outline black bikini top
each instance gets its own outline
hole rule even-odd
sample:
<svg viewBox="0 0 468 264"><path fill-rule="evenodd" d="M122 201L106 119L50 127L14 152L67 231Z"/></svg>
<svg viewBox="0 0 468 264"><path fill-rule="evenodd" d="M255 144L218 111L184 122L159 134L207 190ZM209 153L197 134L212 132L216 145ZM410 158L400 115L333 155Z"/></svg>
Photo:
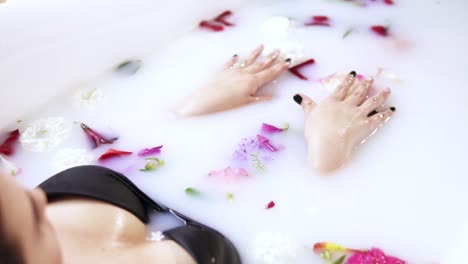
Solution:
<svg viewBox="0 0 468 264"><path fill-rule="evenodd" d="M121 174L107 168L96 166L81 166L68 169L53 176L39 185L45 192L50 202L68 196L80 196L95 199L109 203L126 210L133 214L146 224L149 222L149 213L154 210L161 212L169 212L185 222L185 226L180 227L169 230L163 233L167 237L171 239L187 250L199 264L240 264L241 262L239 255L232 243L225 237L217 231L201 224L183 215L157 203L150 198L131 182L128 178Z"/></svg>

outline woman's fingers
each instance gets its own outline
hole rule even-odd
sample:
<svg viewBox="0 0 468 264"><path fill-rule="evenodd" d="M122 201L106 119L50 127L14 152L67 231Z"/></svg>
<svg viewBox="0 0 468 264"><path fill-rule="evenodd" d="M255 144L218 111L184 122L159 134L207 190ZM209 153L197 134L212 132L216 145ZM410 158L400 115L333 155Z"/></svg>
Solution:
<svg viewBox="0 0 468 264"><path fill-rule="evenodd" d="M363 103L370 88L372 87L373 83L373 79L372 78L361 81L355 90L351 94L346 97L345 101L353 105L359 106Z"/></svg>
<svg viewBox="0 0 468 264"><path fill-rule="evenodd" d="M236 54L232 56L229 61L225 64L224 68L227 69L232 68L236 63L238 59L238 55Z"/></svg>
<svg viewBox="0 0 468 264"><path fill-rule="evenodd" d="M245 69L248 71L253 73L257 73L261 71L266 69L274 64L280 53L280 50L276 49L258 62L254 63Z"/></svg>
<svg viewBox="0 0 468 264"><path fill-rule="evenodd" d="M355 71L351 71L342 82L335 90L330 96L331 97L337 100L343 100L346 96L348 92L348 91L355 81L356 73Z"/></svg>
<svg viewBox="0 0 468 264"><path fill-rule="evenodd" d="M300 93L293 96L293 100L302 107L305 113L307 113L311 111L316 105L316 104L311 98L304 94Z"/></svg>
<svg viewBox="0 0 468 264"><path fill-rule="evenodd" d="M379 93L372 97L368 99L359 107L361 112L363 116L367 116L373 111L385 103L385 102L389 97L392 91L388 88L382 89Z"/></svg>
<svg viewBox="0 0 468 264"><path fill-rule="evenodd" d="M371 131L375 130L388 120L393 114L396 109L393 107L391 107L379 112L372 116L368 118L368 122L367 123Z"/></svg>
<svg viewBox="0 0 468 264"><path fill-rule="evenodd" d="M281 61L283 62L279 62L256 74L254 75L256 76L258 81L258 85L257 89L267 84L276 79L284 72L289 68L290 62L291 61Z"/></svg>
<svg viewBox="0 0 468 264"><path fill-rule="evenodd" d="M245 61L241 62L240 67L243 68L247 67L254 63L256 61L263 51L264 47L265 46L261 45L255 49L249 56Z"/></svg>
<svg viewBox="0 0 468 264"><path fill-rule="evenodd" d="M249 99L250 103L258 102L271 101L273 99L273 95L264 95L260 96L250 96Z"/></svg>

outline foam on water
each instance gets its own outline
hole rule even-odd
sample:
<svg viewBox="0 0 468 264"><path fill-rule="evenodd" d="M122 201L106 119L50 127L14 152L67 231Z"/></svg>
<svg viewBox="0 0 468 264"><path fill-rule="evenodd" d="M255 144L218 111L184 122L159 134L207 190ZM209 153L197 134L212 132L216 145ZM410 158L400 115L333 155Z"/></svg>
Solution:
<svg viewBox="0 0 468 264"><path fill-rule="evenodd" d="M135 75L103 73L100 78L77 85L74 90L98 88L103 96L93 104L76 104L75 90L33 114L10 126L24 129L28 123L39 118L59 116L71 121L82 122L97 130L120 136L112 148L136 151L144 147L164 145L162 156L167 165L156 172L144 173L134 170L127 175L152 198L201 222L220 230L235 243L246 263L322 263L309 249L317 241L331 241L357 248L377 246L412 263L424 263L442 260L457 247L456 236L467 220L468 180L464 162L467 155L467 76L468 60L462 50L468 43L464 30L468 3L461 1L400 1L393 7L377 4L364 8L331 1L255 1L244 9L236 10L234 21L237 26L220 33L193 31L151 56L139 58L143 64ZM170 114L170 109L178 99L201 86L233 54L244 56L259 43L258 27L273 15L287 16L300 21L312 15L329 15L333 20L333 27L312 27L303 29L304 45L318 62L304 73L315 79L337 72L355 70L365 75L374 74L379 67L391 69L403 82L388 82L394 92L388 104L396 106L397 112L387 124L356 151L351 162L333 175L324 177L311 170L306 163L306 148L303 137L303 112L290 98L301 91L319 101L330 92L315 81L303 82L287 73L265 90L276 92L275 100L224 113L192 119L179 119ZM240 139L257 135L262 122L278 125L289 123L291 128L284 134L273 137L274 142L285 147L263 173L258 173L235 184L228 185L213 181L206 176L210 170L226 168ZM32 153L21 149L12 161L24 170L18 179L31 188L56 172L52 161L58 150L50 153ZM396 47L393 40L378 37L367 31L369 25L384 23L390 21L392 35L408 44L404 48ZM88 148L88 142L76 123L71 135L60 148ZM168 219L156 220L151 227L156 231L178 224ZM203 193L202 197L188 197L183 190L192 186ZM342 35L351 26L360 29L343 40ZM92 152L96 158L109 147L105 145ZM272 199L277 205L269 211L263 208ZM233 203L226 202L226 192L234 192ZM260 241L269 241L259 253Z"/></svg>

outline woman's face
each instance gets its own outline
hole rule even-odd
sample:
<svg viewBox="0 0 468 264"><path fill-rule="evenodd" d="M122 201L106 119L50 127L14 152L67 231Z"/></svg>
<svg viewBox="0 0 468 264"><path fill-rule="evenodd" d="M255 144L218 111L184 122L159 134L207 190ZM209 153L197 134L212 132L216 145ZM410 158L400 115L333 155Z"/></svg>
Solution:
<svg viewBox="0 0 468 264"><path fill-rule="evenodd" d="M6 231L6 235L11 241L15 241L20 248L19 249L26 264L60 264L62 260L61 252L55 232L45 213L45 208L47 203L47 199L43 191L39 189L28 191L24 189L10 177L0 173L0 222L2 229Z"/></svg>

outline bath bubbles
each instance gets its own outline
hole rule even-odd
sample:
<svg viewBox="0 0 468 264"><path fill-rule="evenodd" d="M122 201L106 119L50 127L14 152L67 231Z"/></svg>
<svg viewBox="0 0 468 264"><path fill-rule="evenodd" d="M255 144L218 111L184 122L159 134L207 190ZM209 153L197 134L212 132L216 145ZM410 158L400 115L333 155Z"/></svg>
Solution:
<svg viewBox="0 0 468 264"><path fill-rule="evenodd" d="M94 157L91 153L84 149L76 148L66 148L58 151L58 152L53 159L52 166L57 172L60 171L77 166L87 165L91 164L94 159Z"/></svg>
<svg viewBox="0 0 468 264"><path fill-rule="evenodd" d="M297 255L297 246L289 236L283 233L277 232L262 232L257 234L254 240L254 252L256 263L261 264L273 264L294 263Z"/></svg>

